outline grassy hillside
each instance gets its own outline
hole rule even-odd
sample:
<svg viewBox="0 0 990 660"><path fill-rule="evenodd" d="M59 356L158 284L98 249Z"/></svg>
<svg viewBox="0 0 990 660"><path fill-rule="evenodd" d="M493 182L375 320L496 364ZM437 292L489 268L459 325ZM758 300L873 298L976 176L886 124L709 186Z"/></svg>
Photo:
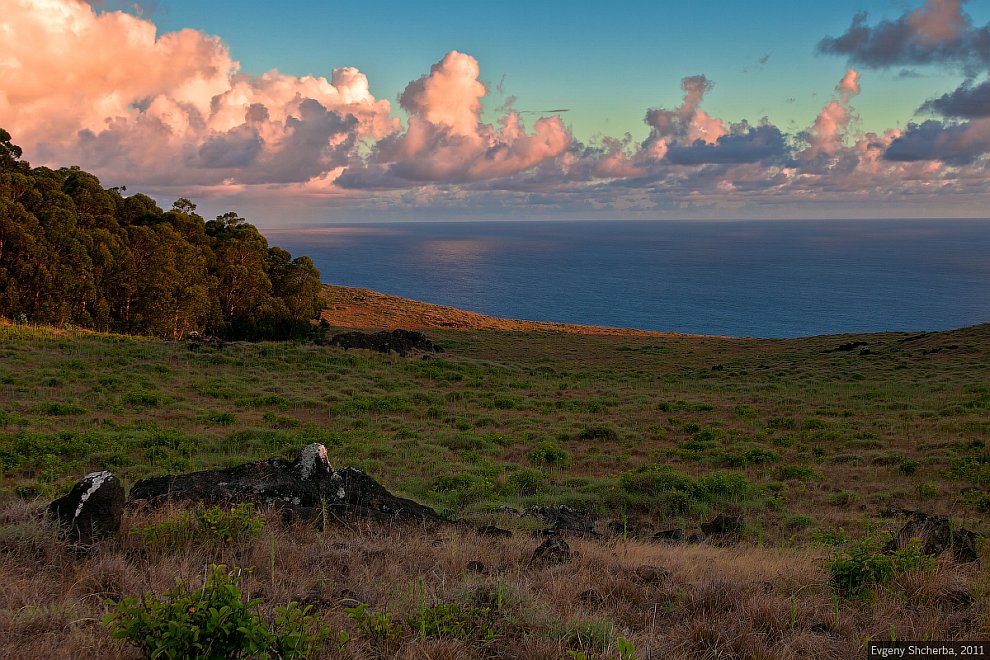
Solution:
<svg viewBox="0 0 990 660"><path fill-rule="evenodd" d="M204 563L219 561L257 567L246 583L269 607L311 594L327 624L354 636L342 652L357 657L565 657L568 650L617 658L619 636L635 644L638 657L740 655L850 657L868 638L988 638L990 613L983 597L990 582L982 564L958 565L945 558L924 570L909 570L862 600L837 597L826 563L846 543L897 525L879 513L892 506L951 515L958 524L983 533L990 531L990 324L935 334L899 333L762 340L647 334L584 334L555 327L427 331L447 349L433 360L289 343L235 343L220 351L190 351L184 344L19 325L0 325L0 494L4 519L0 556L0 654L54 648L110 655L123 650L97 622L109 608L100 598L166 590L177 575L202 583ZM59 548L31 513L88 471L110 468L128 484L139 478L294 453L313 440L327 444L333 464L359 466L393 490L456 518L511 528L516 536L496 543L457 526L429 530L358 525L317 530L280 524L271 514L261 535L233 544L126 532L179 517L179 512L127 512L124 535L94 556L79 562ZM539 569L526 567L539 521L498 512L499 505L520 509L531 504L571 504L621 529L691 527L719 512L742 514L747 522L740 545L667 546L630 539L567 539L579 555L568 565ZM456 602L465 609L481 601L494 618L494 640L480 641L425 634L407 621L427 604ZM324 318L361 327L450 325L451 312L403 304L392 322L373 309L360 316L338 289ZM389 640L364 631L343 611L356 599L394 614L402 630ZM663 565L673 574L660 584L635 576L642 564ZM413 325L410 309L431 321ZM483 573L468 569L470 560L484 563Z"/></svg>

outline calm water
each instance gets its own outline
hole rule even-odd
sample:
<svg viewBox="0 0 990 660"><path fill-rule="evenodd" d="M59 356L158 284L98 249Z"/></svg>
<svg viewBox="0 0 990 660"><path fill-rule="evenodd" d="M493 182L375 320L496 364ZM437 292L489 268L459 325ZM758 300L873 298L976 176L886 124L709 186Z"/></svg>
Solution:
<svg viewBox="0 0 990 660"><path fill-rule="evenodd" d="M367 224L292 231L266 231L271 243L313 258L325 282L359 287L503 317L706 334L777 337L865 331L946 329L990 321L990 221L922 220L805 222L755 221L716 223L678 222L488 222Z"/></svg>

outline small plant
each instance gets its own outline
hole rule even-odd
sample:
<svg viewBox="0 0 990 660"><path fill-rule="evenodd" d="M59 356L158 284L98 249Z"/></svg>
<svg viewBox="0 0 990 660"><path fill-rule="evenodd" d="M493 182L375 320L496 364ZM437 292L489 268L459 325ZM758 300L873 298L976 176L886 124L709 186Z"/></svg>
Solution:
<svg viewBox="0 0 990 660"><path fill-rule="evenodd" d="M134 390L124 395L122 402L129 405L145 407L154 407L159 405L163 401L163 397L159 393L142 390Z"/></svg>
<svg viewBox="0 0 990 660"><path fill-rule="evenodd" d="M445 638L490 640L495 638L490 608L462 607L452 602L429 607L421 606L416 615L407 621L411 628L418 631L422 637L433 639Z"/></svg>
<svg viewBox="0 0 990 660"><path fill-rule="evenodd" d="M216 412L207 415L205 421L211 424L223 426L228 426L236 423L236 417L234 413L228 412Z"/></svg>
<svg viewBox="0 0 990 660"><path fill-rule="evenodd" d="M37 405L36 410L40 413L52 416L62 416L79 415L85 413L87 409L82 406L75 404L60 402L44 402Z"/></svg>
<svg viewBox="0 0 990 660"><path fill-rule="evenodd" d="M899 470L902 474L910 476L916 473L919 463L912 459L904 459L899 466Z"/></svg>
<svg viewBox="0 0 990 660"><path fill-rule="evenodd" d="M931 570L934 565L934 557L923 553L920 539L912 539L906 547L888 553L881 550L888 539L883 536L875 538L868 536L837 555L827 564L839 594L845 597L863 600L869 598L875 586L887 584L899 575L910 572L926 572Z"/></svg>
<svg viewBox="0 0 990 660"><path fill-rule="evenodd" d="M255 514L254 504L247 502L233 505L228 509L218 506L213 506L195 513L201 530L211 537L227 542L238 540L246 540L254 537L262 530L265 524L265 519Z"/></svg>
<svg viewBox="0 0 990 660"><path fill-rule="evenodd" d="M210 574L201 588L190 589L182 580L161 599L151 593L138 597L128 597L113 603L115 610L102 620L114 638L126 640L139 648L150 658L167 657L231 658L265 656L284 658L308 657L328 635L328 629L309 614L309 607L301 607L294 601L283 607L277 607L274 621L267 623L257 611L260 599L245 600L238 585L243 572L235 567L229 570L225 565L212 565Z"/></svg>
<svg viewBox="0 0 990 660"><path fill-rule="evenodd" d="M397 639L403 630L401 624L393 622L390 614L387 610L379 612L368 611L369 606L365 602L353 607L344 609L345 614L356 623L359 634L380 641L387 641Z"/></svg>

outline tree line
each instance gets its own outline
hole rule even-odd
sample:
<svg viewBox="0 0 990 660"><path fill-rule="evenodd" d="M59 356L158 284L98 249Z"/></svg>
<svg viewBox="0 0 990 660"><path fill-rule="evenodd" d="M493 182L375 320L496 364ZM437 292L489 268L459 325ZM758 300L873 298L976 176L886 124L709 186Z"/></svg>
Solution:
<svg viewBox="0 0 990 660"><path fill-rule="evenodd" d="M309 257L292 258L288 251L270 245L257 229L232 211L208 221L196 213L196 206L186 198L179 199L165 212L151 198L141 193L124 196L125 188L103 188L96 176L77 167L30 167L8 132L0 128L0 316L62 326L71 324L91 329L178 338L193 330L232 339L281 339L304 334L319 311L320 274Z"/></svg>

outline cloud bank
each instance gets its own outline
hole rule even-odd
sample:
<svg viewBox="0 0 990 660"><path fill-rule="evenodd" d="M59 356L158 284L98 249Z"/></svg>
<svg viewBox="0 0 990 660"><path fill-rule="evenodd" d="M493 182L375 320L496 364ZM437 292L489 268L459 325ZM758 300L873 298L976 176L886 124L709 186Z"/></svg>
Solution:
<svg viewBox="0 0 990 660"><path fill-rule="evenodd" d="M192 30L161 34L147 18L109 10L107 4L80 0L8 0L0 27L0 121L34 164L75 162L103 177L104 184L247 199L254 195L353 209L470 209L524 207L532 214L581 211L651 216L687 209L763 209L834 202L851 207L937 195L978 195L987 191L987 155L990 151L990 26L974 26L961 0L930 0L895 19L871 24L866 13L855 15L846 33L820 41L819 53L844 57L856 68L836 69L838 83L810 126L788 134L766 117L732 122L707 113L703 102L716 83L699 73L682 78L680 105L645 109L646 138L600 136L585 143L574 137L557 110L527 120L506 101L487 122L480 62L470 55L452 50L406 86L394 104L374 97L367 77L354 67L331 68L326 76L290 76L274 70L259 76L244 74L220 38ZM954 67L968 77L959 88L928 100L917 112L932 117L878 134L858 131L854 102L862 87L860 70L928 66Z"/></svg>

